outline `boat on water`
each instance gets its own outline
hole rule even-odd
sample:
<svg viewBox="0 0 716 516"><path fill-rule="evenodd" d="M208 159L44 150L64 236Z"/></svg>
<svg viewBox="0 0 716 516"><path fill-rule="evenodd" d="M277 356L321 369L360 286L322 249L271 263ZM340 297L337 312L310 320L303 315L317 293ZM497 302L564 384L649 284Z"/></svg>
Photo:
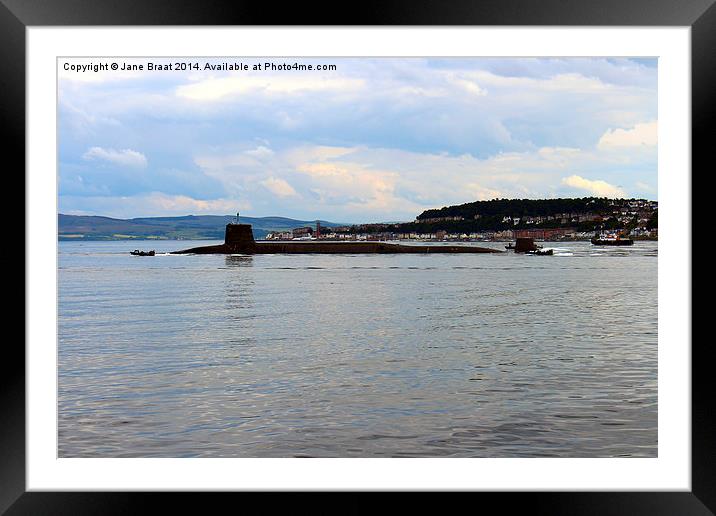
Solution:
<svg viewBox="0 0 716 516"><path fill-rule="evenodd" d="M593 245L612 246L628 246L633 245L634 241L631 239L618 234L612 234L608 235L596 235L590 240Z"/></svg>
<svg viewBox="0 0 716 516"><path fill-rule="evenodd" d="M135 250L130 252L131 255L138 256L155 256L155 252L154 250L148 251L143 251L136 249Z"/></svg>
<svg viewBox="0 0 716 516"><path fill-rule="evenodd" d="M514 250L515 253L519 253L542 256L546 256L553 255L553 250L549 249L543 250L541 245L536 244L533 238L528 238L518 237L514 244L510 243L504 247L509 250Z"/></svg>

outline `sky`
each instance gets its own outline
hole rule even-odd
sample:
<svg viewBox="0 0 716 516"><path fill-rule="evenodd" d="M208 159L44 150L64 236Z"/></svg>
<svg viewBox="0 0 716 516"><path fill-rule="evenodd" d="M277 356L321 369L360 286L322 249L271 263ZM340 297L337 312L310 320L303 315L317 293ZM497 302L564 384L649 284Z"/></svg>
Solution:
<svg viewBox="0 0 716 516"><path fill-rule="evenodd" d="M75 59L58 61L59 212L69 214L135 217L242 213L247 216L284 216L298 219L356 223L412 220L425 209L495 198L541 198L597 196L657 199L657 60L615 58L334 58L192 59ZM336 66L334 70L264 70L263 63ZM112 64L145 66L143 70L71 70L70 65ZM198 63L199 70L147 70L148 63L166 65L178 62ZM246 65L248 70L229 71L203 68L224 63Z"/></svg>

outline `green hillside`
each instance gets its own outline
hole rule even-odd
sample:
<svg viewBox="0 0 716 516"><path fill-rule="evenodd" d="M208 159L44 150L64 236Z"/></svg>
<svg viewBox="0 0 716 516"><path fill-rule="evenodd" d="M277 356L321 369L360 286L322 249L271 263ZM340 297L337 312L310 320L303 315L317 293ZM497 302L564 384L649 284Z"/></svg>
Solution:
<svg viewBox="0 0 716 516"><path fill-rule="evenodd" d="M226 224L235 220L235 216L228 215L222 216L206 215L202 216L160 217L150 217L127 219L121 219L99 216L83 216L58 214L58 234L60 240L113 240L136 239L162 239L185 240L223 239ZM251 223L255 239L264 238L268 232L286 230L303 226L314 226L316 221L306 221L280 217L265 217L255 218L241 216L241 223ZM339 225L335 223L320 221L321 225L331 227Z"/></svg>

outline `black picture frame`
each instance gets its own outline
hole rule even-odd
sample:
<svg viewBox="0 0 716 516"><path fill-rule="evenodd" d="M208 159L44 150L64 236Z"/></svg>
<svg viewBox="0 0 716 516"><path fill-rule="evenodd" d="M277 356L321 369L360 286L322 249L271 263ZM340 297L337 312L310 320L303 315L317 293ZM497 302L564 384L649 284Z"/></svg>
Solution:
<svg viewBox="0 0 716 516"><path fill-rule="evenodd" d="M207 0L174 1L170 0L0 0L0 111L6 131L5 155L14 155L17 170L25 168L25 29L29 26L173 25L422 25L691 26L692 120L692 169L706 164L708 129L715 119L713 94L716 90L716 7L713 0L493 0L485 1L455 0L446 3L438 0L364 0L353 5L330 3L283 3L279 6L259 2ZM682 343L692 348L692 492L475 493L481 504L488 500L500 504L500 511L520 510L540 514L636 514L703 515L716 513L716 412L708 353L709 340ZM206 510L207 495L129 493L25 492L25 351L11 338L5 341L0 404L0 512L8 515L31 514L129 514L148 510L150 501L181 503L183 509ZM354 497L353 508L362 504Z"/></svg>

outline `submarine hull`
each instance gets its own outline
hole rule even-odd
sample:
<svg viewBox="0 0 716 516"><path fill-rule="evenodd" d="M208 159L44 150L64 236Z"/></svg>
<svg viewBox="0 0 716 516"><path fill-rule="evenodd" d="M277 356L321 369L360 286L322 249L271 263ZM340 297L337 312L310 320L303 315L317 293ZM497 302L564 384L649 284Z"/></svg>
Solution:
<svg viewBox="0 0 716 516"><path fill-rule="evenodd" d="M199 247L175 252L174 254L304 254L364 254L429 253L493 253L502 251L488 248L465 246L420 246L391 244L379 242L333 243L334 242L308 243L268 243L258 242L251 249L234 247L224 244L220 245Z"/></svg>
<svg viewBox="0 0 716 516"><path fill-rule="evenodd" d="M197 247L175 252L172 254L371 254L420 253L424 254L435 253L502 253L498 250L489 248L471 246L428 246L393 244L381 242L254 242L250 224L228 224L226 229L225 243L217 245Z"/></svg>

